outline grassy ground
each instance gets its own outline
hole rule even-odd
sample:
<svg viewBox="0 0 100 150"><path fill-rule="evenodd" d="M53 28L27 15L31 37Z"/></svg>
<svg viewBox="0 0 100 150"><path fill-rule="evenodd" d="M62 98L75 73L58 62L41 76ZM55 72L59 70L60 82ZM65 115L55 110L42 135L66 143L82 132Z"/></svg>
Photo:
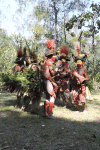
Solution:
<svg viewBox="0 0 100 150"><path fill-rule="evenodd" d="M53 111L54 116L58 118L54 119L48 119L43 117L39 115L33 115L27 112L25 112L20 109L14 107L16 98L16 94L12 93L3 93L5 92L0 93L0 150L5 150L3 149L12 150L100 150L100 91L96 92L92 92L93 96L93 100L91 101L87 100L87 107L88 113L84 114L82 112L78 113L77 113L76 109L77 110L75 106L69 106L68 104L68 108L64 108L60 105L55 105ZM42 98L40 109L40 111L43 111L43 103L44 99Z"/></svg>

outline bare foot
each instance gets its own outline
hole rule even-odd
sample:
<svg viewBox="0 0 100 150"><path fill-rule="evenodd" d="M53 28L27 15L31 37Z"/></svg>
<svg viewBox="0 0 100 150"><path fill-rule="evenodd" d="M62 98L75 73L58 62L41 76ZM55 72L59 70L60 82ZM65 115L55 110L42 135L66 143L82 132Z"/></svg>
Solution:
<svg viewBox="0 0 100 150"><path fill-rule="evenodd" d="M51 119L55 119L57 118L52 115L48 115L47 118Z"/></svg>
<svg viewBox="0 0 100 150"><path fill-rule="evenodd" d="M87 113L87 110L84 110L83 113Z"/></svg>

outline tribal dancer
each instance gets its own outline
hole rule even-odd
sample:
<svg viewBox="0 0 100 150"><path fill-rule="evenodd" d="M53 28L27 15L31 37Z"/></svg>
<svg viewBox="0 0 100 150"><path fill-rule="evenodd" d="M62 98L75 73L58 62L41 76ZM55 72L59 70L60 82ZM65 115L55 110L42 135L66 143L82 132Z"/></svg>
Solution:
<svg viewBox="0 0 100 150"><path fill-rule="evenodd" d="M34 91L32 88L29 93L30 97L31 101L32 99L31 113L39 114L39 109L41 98L42 92L41 83L39 82L40 80L39 68L37 64L37 56L36 56L34 51L32 52L30 52L30 56L31 64L29 66L33 71L34 75L38 77L37 78L32 80L31 80L34 84L35 82L35 86L36 84Z"/></svg>
<svg viewBox="0 0 100 150"><path fill-rule="evenodd" d="M70 68L68 61L70 61L70 58L68 57L69 51L68 47L66 45L62 45L60 52L61 58L60 56L61 63L61 67L60 65L61 70L60 75L60 83L61 81L60 88L60 94L62 98L64 103L65 103L65 104L67 108L66 95L68 99L68 100L70 103L71 104L72 104L70 96L70 80L71 76L70 71L71 73Z"/></svg>
<svg viewBox="0 0 100 150"><path fill-rule="evenodd" d="M74 57L74 61L77 63L77 67L72 70L73 78L73 90L72 88L73 99L75 104L79 111L80 109L78 104L78 100L79 101L82 103L84 111L82 112L86 113L87 112L86 107L86 81L90 80L89 79L86 69L83 67L83 65L85 62L85 60L87 56L84 52L83 55L80 50L80 48L78 44L79 43L75 43L75 48L78 53L78 56L76 57Z"/></svg>
<svg viewBox="0 0 100 150"><path fill-rule="evenodd" d="M56 94L55 95L55 90L57 90L57 88L58 88L56 83L54 82L53 77L56 73L53 69L53 63L55 60L54 54L55 55L57 51L53 49L55 49L55 41L53 40L47 40L46 45L50 51L47 53L45 55L47 59L44 62L44 64L42 70L42 75L41 75L43 82L43 86L45 91L46 97L46 99L44 103L44 108L45 116L47 116L47 117L52 119L55 117L53 116L52 115L52 110L54 105Z"/></svg>

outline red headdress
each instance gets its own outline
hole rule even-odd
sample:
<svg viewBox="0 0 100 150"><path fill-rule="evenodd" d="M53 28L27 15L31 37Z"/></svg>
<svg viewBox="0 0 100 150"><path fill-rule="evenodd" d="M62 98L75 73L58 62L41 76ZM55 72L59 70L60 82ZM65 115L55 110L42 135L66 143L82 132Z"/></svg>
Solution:
<svg viewBox="0 0 100 150"><path fill-rule="evenodd" d="M67 46L66 45L62 45L61 49L60 50L60 54L63 56L67 56L69 54L69 50Z"/></svg>
<svg viewBox="0 0 100 150"><path fill-rule="evenodd" d="M54 40L47 40L45 45L49 48L47 49L50 49L50 51L46 53L45 54L46 57L50 57L48 56L53 55L57 53L57 52L54 48L56 47L55 42Z"/></svg>
<svg viewBox="0 0 100 150"><path fill-rule="evenodd" d="M47 40L45 45L49 48L47 49L51 49L56 47L55 42L54 40Z"/></svg>
<svg viewBox="0 0 100 150"><path fill-rule="evenodd" d="M23 53L22 51L22 47L21 45L19 49L18 47L17 53L17 57L22 57Z"/></svg>
<svg viewBox="0 0 100 150"><path fill-rule="evenodd" d="M70 52L68 47L66 45L62 45L60 51L61 58L60 56L61 61L63 59L65 59L66 61L70 61L70 58L67 56L69 53Z"/></svg>

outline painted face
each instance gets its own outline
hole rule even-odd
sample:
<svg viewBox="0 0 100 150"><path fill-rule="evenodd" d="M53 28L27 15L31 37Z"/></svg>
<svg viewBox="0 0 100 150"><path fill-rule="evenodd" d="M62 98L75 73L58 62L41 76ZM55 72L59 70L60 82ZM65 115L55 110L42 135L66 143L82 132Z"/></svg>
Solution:
<svg viewBox="0 0 100 150"><path fill-rule="evenodd" d="M64 59L60 60L64 63L66 63L66 59Z"/></svg>
<svg viewBox="0 0 100 150"><path fill-rule="evenodd" d="M53 55L51 58L52 61L55 61L56 59L56 55Z"/></svg>
<svg viewBox="0 0 100 150"><path fill-rule="evenodd" d="M82 61L81 60L77 60L77 67L82 67Z"/></svg>

